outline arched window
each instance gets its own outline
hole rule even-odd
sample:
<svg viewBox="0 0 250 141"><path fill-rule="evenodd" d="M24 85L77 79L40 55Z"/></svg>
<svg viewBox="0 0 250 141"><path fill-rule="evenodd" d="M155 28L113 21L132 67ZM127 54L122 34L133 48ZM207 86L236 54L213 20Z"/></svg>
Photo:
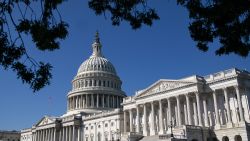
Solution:
<svg viewBox="0 0 250 141"><path fill-rule="evenodd" d="M242 141L242 137L240 135L236 135L235 137L235 141Z"/></svg>
<svg viewBox="0 0 250 141"><path fill-rule="evenodd" d="M225 135L222 139L222 141L229 141L229 138L226 136Z"/></svg>

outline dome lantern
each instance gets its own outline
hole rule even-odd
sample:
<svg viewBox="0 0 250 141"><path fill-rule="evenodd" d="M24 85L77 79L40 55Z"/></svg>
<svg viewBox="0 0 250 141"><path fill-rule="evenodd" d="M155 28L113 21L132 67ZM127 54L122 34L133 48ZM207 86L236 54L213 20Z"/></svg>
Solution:
<svg viewBox="0 0 250 141"><path fill-rule="evenodd" d="M101 45L98 31L97 30L95 37L94 43L92 44L93 52L91 56L92 57L103 57L101 50L102 45Z"/></svg>

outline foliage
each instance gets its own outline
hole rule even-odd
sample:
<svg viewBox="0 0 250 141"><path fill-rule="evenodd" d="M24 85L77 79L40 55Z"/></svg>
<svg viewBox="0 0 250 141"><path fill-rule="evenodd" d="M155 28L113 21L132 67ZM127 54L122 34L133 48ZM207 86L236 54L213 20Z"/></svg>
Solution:
<svg viewBox="0 0 250 141"><path fill-rule="evenodd" d="M97 15L105 14L105 12L110 12L111 14L111 18L112 24L116 26L120 24L123 20L128 21L133 29L135 29L139 28L144 24L150 26L152 25L153 21L153 20L157 20L160 18L159 17L154 9L148 7L147 2L146 0L90 0L89 3L89 7L94 10Z"/></svg>
<svg viewBox="0 0 250 141"><path fill-rule="evenodd" d="M29 55L27 51L28 48L24 41L23 37L26 36L30 37L38 50L43 51L53 51L60 48L60 41L66 38L68 34L68 24L62 20L60 13L57 8L61 4L66 0L0 0L0 64L5 70L12 69L23 82L29 84L31 88L35 92L39 90L45 86L50 84L50 80L52 77L51 71L52 67L49 63L45 63L41 61L38 62ZM189 29L192 39L197 42L197 46L200 50L205 51L209 49L208 45L218 39L220 43L219 48L215 51L216 55L223 55L233 53L243 57L247 57L250 49L249 43L250 27L250 0L177 0L177 4L186 7L189 13L190 22ZM137 29L144 25L151 26L154 21L160 19L155 9L149 7L146 0L88 0L89 7L98 15L109 13L113 25L117 26L124 21L129 22L133 29Z"/></svg>
<svg viewBox="0 0 250 141"><path fill-rule="evenodd" d="M16 72L18 78L19 78L25 83L30 85L34 92L39 90L50 83L50 79L52 78L51 72L52 66L48 63L38 62L27 54L27 47L23 39L24 36L31 36L33 42L34 42L37 49L43 51L47 50L52 51L60 48L59 39L65 39L68 33L67 29L68 25L61 19L60 14L57 9L57 6L63 2L63 0L2 0L0 3L0 65L5 69L11 69ZM37 10L37 5L40 5L40 10ZM59 18L56 18L55 15L58 15Z"/></svg>
<svg viewBox="0 0 250 141"><path fill-rule="evenodd" d="M250 47L249 37L250 35L250 1L248 0L188 0L177 0L178 4L182 5L182 6L186 7L189 12L189 17L191 21L189 28L190 33L193 40L197 42L197 47L203 51L207 51L209 47L208 44L212 42L216 39L218 39L220 43L219 48L215 51L216 55L223 55L233 53L243 57L247 57L249 53Z"/></svg>

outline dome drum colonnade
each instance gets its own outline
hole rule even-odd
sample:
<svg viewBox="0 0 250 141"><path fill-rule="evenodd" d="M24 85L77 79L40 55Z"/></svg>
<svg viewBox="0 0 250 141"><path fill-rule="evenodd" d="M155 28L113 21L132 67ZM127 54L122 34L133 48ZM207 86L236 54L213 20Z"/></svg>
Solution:
<svg viewBox="0 0 250 141"><path fill-rule="evenodd" d="M122 102L122 98L126 96L124 92L121 89L122 83L120 79L117 75L114 67L111 62L106 59L102 54L101 49L101 45L98 33L97 32L94 43L92 44L93 52L91 56L85 61L81 65L78 70L77 74L72 82L72 90L68 94L67 111L81 110L90 109L96 110L114 108L119 108L121 107L120 103Z"/></svg>

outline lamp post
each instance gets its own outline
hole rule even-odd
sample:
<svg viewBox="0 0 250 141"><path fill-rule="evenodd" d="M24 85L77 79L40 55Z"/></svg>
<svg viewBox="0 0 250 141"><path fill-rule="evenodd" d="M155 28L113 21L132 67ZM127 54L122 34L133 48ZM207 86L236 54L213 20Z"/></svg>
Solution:
<svg viewBox="0 0 250 141"><path fill-rule="evenodd" d="M117 140L118 141L120 141L121 136L121 132L119 130L118 128L116 133L118 137ZM119 133L119 137L118 135Z"/></svg>
<svg viewBox="0 0 250 141"><path fill-rule="evenodd" d="M173 132L173 128L172 130L173 126L172 120L171 119L170 124L171 134L170 135L172 139L174 137Z"/></svg>

